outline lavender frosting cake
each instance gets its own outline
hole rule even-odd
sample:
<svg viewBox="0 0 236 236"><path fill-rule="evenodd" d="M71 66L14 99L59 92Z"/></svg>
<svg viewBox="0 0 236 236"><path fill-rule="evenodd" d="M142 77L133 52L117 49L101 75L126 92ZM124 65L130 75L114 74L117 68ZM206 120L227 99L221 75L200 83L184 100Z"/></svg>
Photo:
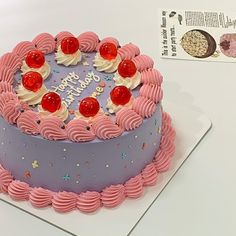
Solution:
<svg viewBox="0 0 236 236"><path fill-rule="evenodd" d="M51 204L56 211L63 212L78 209L84 212L91 212L97 210L100 206L113 207L121 203L126 197L135 198L141 196L144 186L155 185L159 173L167 170L174 152L174 141L175 133L169 116L163 112L161 105L163 94L161 87L162 77L159 71L153 68L153 60L149 57L140 53L139 48L133 44L120 45L117 39L110 37L100 40L94 32L85 32L76 37L69 32L63 31L54 37L47 33L39 34L32 42L26 41L21 42L9 53L4 54L0 59L0 191L9 194L14 200L28 200L36 207L44 207Z"/></svg>

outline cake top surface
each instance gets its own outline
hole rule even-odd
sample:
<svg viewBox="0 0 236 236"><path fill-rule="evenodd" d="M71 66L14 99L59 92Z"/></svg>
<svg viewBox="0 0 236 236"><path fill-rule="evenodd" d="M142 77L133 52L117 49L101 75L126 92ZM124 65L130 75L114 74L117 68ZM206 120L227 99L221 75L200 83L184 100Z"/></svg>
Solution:
<svg viewBox="0 0 236 236"><path fill-rule="evenodd" d="M158 70L153 68L153 60L149 57L140 53L139 47L131 43L120 46L117 39L110 37L100 40L94 32L85 32L76 37L69 32L63 31L54 37L47 33L42 33L35 37L32 42L24 41L17 44L13 51L5 54L0 59L0 115L10 124L15 126L28 135L33 135L51 140L68 140L75 142L96 141L114 138L128 133L141 125L155 112L157 103L161 101L163 94L161 89L162 77Z"/></svg>

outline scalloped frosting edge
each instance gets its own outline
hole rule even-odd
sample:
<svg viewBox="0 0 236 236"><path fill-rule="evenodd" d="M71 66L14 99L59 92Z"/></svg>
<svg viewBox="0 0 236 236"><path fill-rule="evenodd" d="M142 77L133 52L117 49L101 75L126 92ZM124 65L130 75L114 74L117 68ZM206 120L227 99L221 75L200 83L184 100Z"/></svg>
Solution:
<svg viewBox="0 0 236 236"><path fill-rule="evenodd" d="M30 187L27 183L16 180L12 177L11 173L6 170L0 165L0 192L7 194L14 200L18 200L22 201L29 200L34 207L39 208L50 206L57 212L69 212L76 209L80 210L81 212L88 213L96 211L103 206L109 208L115 207L119 205L127 198L135 199L141 197L143 193L144 187L155 185L158 177L161 173L167 171L170 167L172 158L175 152L175 146L174 142L175 136L175 131L171 123L171 117L163 111L162 116L163 121L161 130L161 139L160 146L152 162L146 165L142 171L137 175L128 180L123 184L112 185L107 187L100 192L92 191L83 192L79 194L63 191L57 193L40 187Z"/></svg>

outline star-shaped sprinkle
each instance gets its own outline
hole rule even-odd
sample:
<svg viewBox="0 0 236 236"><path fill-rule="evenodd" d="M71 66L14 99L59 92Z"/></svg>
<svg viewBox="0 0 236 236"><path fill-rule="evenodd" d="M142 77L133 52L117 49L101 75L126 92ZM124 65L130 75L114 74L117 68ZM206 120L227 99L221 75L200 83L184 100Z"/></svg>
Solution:
<svg viewBox="0 0 236 236"><path fill-rule="evenodd" d="M37 160L35 160L32 162L32 166L34 169L39 167L39 164Z"/></svg>
<svg viewBox="0 0 236 236"><path fill-rule="evenodd" d="M65 181L69 181L70 179L70 175L69 174L65 174L63 177L63 178Z"/></svg>

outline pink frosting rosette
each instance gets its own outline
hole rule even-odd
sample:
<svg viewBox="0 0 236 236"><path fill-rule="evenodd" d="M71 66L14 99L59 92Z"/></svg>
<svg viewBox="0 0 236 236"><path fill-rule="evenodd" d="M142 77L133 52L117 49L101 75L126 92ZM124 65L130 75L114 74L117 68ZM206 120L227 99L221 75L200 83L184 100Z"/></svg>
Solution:
<svg viewBox="0 0 236 236"><path fill-rule="evenodd" d="M162 81L163 81L163 77L159 71L153 68L148 68L150 69L144 70L141 72L141 83L146 84L154 84L161 85Z"/></svg>
<svg viewBox="0 0 236 236"><path fill-rule="evenodd" d="M51 34L47 33L41 33L34 38L32 42L38 50L39 50L46 54L50 53L54 51L56 46L56 43L53 36Z"/></svg>
<svg viewBox="0 0 236 236"><path fill-rule="evenodd" d="M0 67L5 66L6 66L12 69L14 73L19 69L20 69L22 62L19 56L16 54L12 52L11 53L7 53L3 55L0 59Z"/></svg>
<svg viewBox="0 0 236 236"><path fill-rule="evenodd" d="M77 205L77 199L78 195L74 193L70 192L68 192L62 191L64 192L59 192L55 194L52 200L52 205L55 210L59 212L66 213L64 212L69 212L75 209L76 209Z"/></svg>
<svg viewBox="0 0 236 236"><path fill-rule="evenodd" d="M28 134L36 135L39 134L39 130L40 118L38 113L31 110L27 110L20 114L20 115L17 121L17 125L20 130L25 133Z"/></svg>
<svg viewBox="0 0 236 236"><path fill-rule="evenodd" d="M104 206L109 208L117 206L123 202L125 198L125 187L123 185L119 184L117 185L111 185L111 186L104 189L101 194L101 199Z"/></svg>
<svg viewBox="0 0 236 236"><path fill-rule="evenodd" d="M88 213L96 211L97 209L101 207L101 202L100 197L101 197L100 193L93 191L86 191L88 192L81 193L78 198L77 203L77 207L80 211Z"/></svg>
<svg viewBox="0 0 236 236"><path fill-rule="evenodd" d="M33 188L30 193L29 200L34 207L41 208L45 207L52 204L53 192L50 191L46 189L40 187L38 188Z"/></svg>
<svg viewBox="0 0 236 236"><path fill-rule="evenodd" d="M8 188L9 184L13 181L13 177L10 172L9 172L6 170L2 168L0 168L0 192L6 193L8 192Z"/></svg>
<svg viewBox="0 0 236 236"><path fill-rule="evenodd" d="M92 130L91 125L87 122L83 120L78 119L74 119L69 122L67 126L67 134L69 139L74 142L81 142L90 141L94 139L95 139L95 135Z"/></svg>
<svg viewBox="0 0 236 236"><path fill-rule="evenodd" d="M145 186L155 185L157 181L158 174L156 170L155 165L152 163L151 163L145 167L142 171L141 176L142 174L143 184Z"/></svg>
<svg viewBox="0 0 236 236"><path fill-rule="evenodd" d="M83 52L91 52L95 51L99 42L99 39L96 33L88 31L90 32L85 32L79 35L78 38L80 47L79 49Z"/></svg>
<svg viewBox="0 0 236 236"><path fill-rule="evenodd" d="M125 193L127 197L132 198L138 198L142 195L143 191L143 182L141 174L138 175L130 179L126 182L124 186L125 186Z"/></svg>
<svg viewBox="0 0 236 236"><path fill-rule="evenodd" d="M116 113L116 122L119 126L128 131L131 130L132 130L138 127L142 124L143 120L143 118L133 110L129 108L125 107L124 106L121 110Z"/></svg>
<svg viewBox="0 0 236 236"><path fill-rule="evenodd" d="M163 92L160 86L159 85L151 84L144 84L140 89L139 94L142 96L152 100L155 103L157 103L161 101L163 97Z"/></svg>
<svg viewBox="0 0 236 236"><path fill-rule="evenodd" d="M148 118L152 116L156 110L156 106L154 102L151 100L147 98L140 96L136 98L133 103L132 109L142 117L144 118Z"/></svg>
<svg viewBox="0 0 236 236"><path fill-rule="evenodd" d="M131 60L133 58L139 55L140 53L140 52L139 48L135 45L131 43L130 43L128 44L127 44L118 49L118 53L121 57L122 60L127 59Z"/></svg>
<svg viewBox="0 0 236 236"><path fill-rule="evenodd" d="M7 82L5 83L11 84L13 83L14 77L14 73L12 69L10 67L6 66L1 66L0 69L0 81Z"/></svg>
<svg viewBox="0 0 236 236"><path fill-rule="evenodd" d="M22 107L19 101L17 100L9 100L3 107L2 114L3 118L10 124L14 124L16 123L19 116L20 116Z"/></svg>
<svg viewBox="0 0 236 236"><path fill-rule="evenodd" d="M123 131L123 129L118 126L119 125L114 124L110 117L106 116L99 116L99 117L95 119L92 123L92 127L94 131L94 132L98 138L103 139L109 139L117 137L121 135Z"/></svg>
<svg viewBox="0 0 236 236"><path fill-rule="evenodd" d="M138 71L143 71L147 69L152 68L154 66L154 62L149 56L145 55L140 55L136 56L136 57L132 59L136 66Z"/></svg>
<svg viewBox="0 0 236 236"><path fill-rule="evenodd" d="M15 94L11 92L2 92L4 93L0 93L0 115L4 114L3 113L3 109L6 103L8 103L8 101L13 100L15 100L16 102L17 98L16 94Z"/></svg>
<svg viewBox="0 0 236 236"><path fill-rule="evenodd" d="M6 81L1 81L0 84L0 94L4 92L13 92L13 88L11 84Z"/></svg>
<svg viewBox="0 0 236 236"><path fill-rule="evenodd" d="M20 180L15 180L11 182L8 187L8 191L9 195L12 199L20 201L24 200L28 200L31 188L30 187L27 183L19 181Z"/></svg>
<svg viewBox="0 0 236 236"><path fill-rule="evenodd" d="M17 54L20 58L22 61L28 53L29 52L36 49L33 43L28 41L23 41L19 43L14 47L13 52L13 53Z"/></svg>
<svg viewBox="0 0 236 236"><path fill-rule="evenodd" d="M49 117L42 118L39 127L39 131L41 135L45 138L49 140L63 140L67 138L67 134L65 128L65 123L59 118L55 116L47 116Z"/></svg>

